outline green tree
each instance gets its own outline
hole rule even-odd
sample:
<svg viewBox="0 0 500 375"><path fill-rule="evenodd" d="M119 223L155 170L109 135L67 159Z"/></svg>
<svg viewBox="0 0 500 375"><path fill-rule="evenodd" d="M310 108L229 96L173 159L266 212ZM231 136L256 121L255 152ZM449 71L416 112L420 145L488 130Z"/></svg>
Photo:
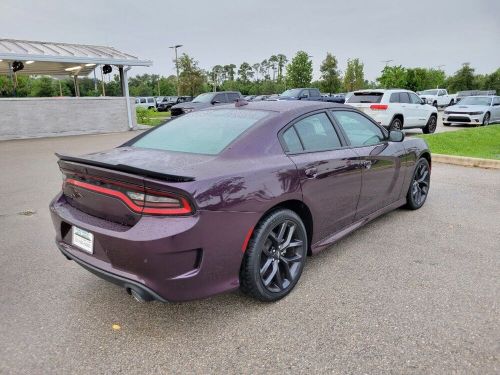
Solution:
<svg viewBox="0 0 500 375"><path fill-rule="evenodd" d="M364 64L360 62L361 61L357 58L353 59L349 59L348 61L346 70L343 81L344 85L344 89L347 91L353 91L358 90L364 88Z"/></svg>
<svg viewBox="0 0 500 375"><path fill-rule="evenodd" d="M321 76L322 80L320 83L320 87L321 91L329 93L335 93L339 91L341 86L340 75L338 69L338 64L337 60L333 54L327 53L327 57L323 61L320 67Z"/></svg>
<svg viewBox="0 0 500 375"><path fill-rule="evenodd" d="M55 95L55 92L52 78L45 76L37 78L33 82L33 84L32 89L30 93L30 96L39 97L51 97Z"/></svg>
<svg viewBox="0 0 500 375"><path fill-rule="evenodd" d="M307 53L303 51L299 51L295 56L287 67L287 74L286 78L289 87L308 87L312 80L312 76L313 70L312 61Z"/></svg>
<svg viewBox="0 0 500 375"><path fill-rule="evenodd" d="M239 70L238 71L239 79L243 82L249 82L249 81L253 76L252 67L247 62L243 62L240 66Z"/></svg>
<svg viewBox="0 0 500 375"><path fill-rule="evenodd" d="M277 74L279 60L277 55L272 55L268 60L268 62L269 66L272 71L272 80L275 81L276 79L276 72Z"/></svg>
<svg viewBox="0 0 500 375"><path fill-rule="evenodd" d="M188 95L195 96L205 90L206 77L198 66L198 62L186 54L184 52L178 60L179 70L179 90L181 95Z"/></svg>
<svg viewBox="0 0 500 375"><path fill-rule="evenodd" d="M452 76L448 78L447 85L450 92L454 92L468 90L472 90L477 89L477 82L474 75L474 68L470 67L470 63L464 63L460 69Z"/></svg>
<svg viewBox="0 0 500 375"><path fill-rule="evenodd" d="M380 77L376 78L382 87L387 89L394 88L405 88L407 84L407 69L400 65L398 66L385 66Z"/></svg>
<svg viewBox="0 0 500 375"><path fill-rule="evenodd" d="M228 65L224 65L224 70L228 79L231 81L234 81L236 72L235 74L236 65L234 64L230 64Z"/></svg>
<svg viewBox="0 0 500 375"><path fill-rule="evenodd" d="M277 57L278 62L277 63L277 70L278 78L277 76L278 82L281 82L283 79L283 72L286 65L288 61L287 57L283 54L278 54Z"/></svg>

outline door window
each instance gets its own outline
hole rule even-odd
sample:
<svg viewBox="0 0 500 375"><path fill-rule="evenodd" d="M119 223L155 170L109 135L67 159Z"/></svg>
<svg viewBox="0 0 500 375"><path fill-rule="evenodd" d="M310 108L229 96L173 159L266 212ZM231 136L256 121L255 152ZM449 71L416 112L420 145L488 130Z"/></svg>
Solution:
<svg viewBox="0 0 500 375"><path fill-rule="evenodd" d="M320 113L305 118L294 124L294 127L300 140L302 146L304 150L308 152L330 150L336 148L341 147L341 142L333 126L328 117L325 113ZM291 138L294 135L287 135Z"/></svg>
<svg viewBox="0 0 500 375"><path fill-rule="evenodd" d="M409 95L407 92L400 92L399 95L400 103L411 103Z"/></svg>
<svg viewBox="0 0 500 375"><path fill-rule="evenodd" d="M228 98L229 103L230 102L234 102L241 97L236 93L229 93L227 94Z"/></svg>
<svg viewBox="0 0 500 375"><path fill-rule="evenodd" d="M421 104L422 100L422 99L415 94L413 93L407 93L410 97L411 103L414 104Z"/></svg>
<svg viewBox="0 0 500 375"><path fill-rule="evenodd" d="M383 141L385 138L384 134L381 129L361 114L349 111L334 111L333 114L336 120L344 131L352 146L356 147L377 144Z"/></svg>
<svg viewBox="0 0 500 375"><path fill-rule="evenodd" d="M309 90L303 90L301 93L301 97L304 98L309 98Z"/></svg>
<svg viewBox="0 0 500 375"><path fill-rule="evenodd" d="M140 98L140 103L146 103L146 98Z"/></svg>
<svg viewBox="0 0 500 375"><path fill-rule="evenodd" d="M226 95L224 94L218 94L214 97L213 101L222 103L226 103L227 102Z"/></svg>

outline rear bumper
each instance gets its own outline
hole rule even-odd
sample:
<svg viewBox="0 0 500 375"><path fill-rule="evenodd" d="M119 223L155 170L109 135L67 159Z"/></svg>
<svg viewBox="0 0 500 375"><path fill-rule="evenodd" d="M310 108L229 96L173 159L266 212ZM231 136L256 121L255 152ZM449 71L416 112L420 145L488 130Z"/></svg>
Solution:
<svg viewBox="0 0 500 375"><path fill-rule="evenodd" d="M169 302L160 296L154 291L142 284L126 278L119 276L96 267L74 256L69 250L69 246L61 242L56 242L56 244L63 255L67 258L76 262L81 266L90 272L103 279L114 284L125 288L127 291L134 290L140 294L146 301L156 300L162 302Z"/></svg>
<svg viewBox="0 0 500 375"><path fill-rule="evenodd" d="M50 203L51 216L56 232L56 244L65 256L76 261L84 267L104 278L127 288L133 287L143 291L145 295L161 301L183 301L202 298L227 291L233 290L239 287L239 271L243 254L242 245L249 230L259 219L259 213L212 211L198 211L197 215L186 217L167 217L143 216L134 226L126 226L101 219L87 214L69 205L64 196L60 194ZM71 244L71 235L72 225L91 232L94 236L93 254L86 253Z"/></svg>

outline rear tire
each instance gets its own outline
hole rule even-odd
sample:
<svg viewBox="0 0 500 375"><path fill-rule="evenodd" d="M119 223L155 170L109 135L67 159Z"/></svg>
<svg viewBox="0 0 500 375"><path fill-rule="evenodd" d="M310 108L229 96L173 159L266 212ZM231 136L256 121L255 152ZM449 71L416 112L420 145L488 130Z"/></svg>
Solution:
<svg viewBox="0 0 500 375"><path fill-rule="evenodd" d="M306 259L308 246L306 229L300 217L293 211L286 209L280 209L267 214L256 226L246 250L240 271L240 288L246 294L261 301L269 302L276 301L286 296L296 285L301 275Z"/></svg>
<svg viewBox="0 0 500 375"><path fill-rule="evenodd" d="M401 131L403 128L403 123L402 121L398 116L391 121L389 128L389 130L397 130Z"/></svg>
<svg viewBox="0 0 500 375"><path fill-rule="evenodd" d="M431 115L426 125L422 130L424 134L431 134L435 132L437 125L437 116L433 115Z"/></svg>
<svg viewBox="0 0 500 375"><path fill-rule="evenodd" d="M406 207L409 209L414 210L421 208L425 202L428 195L429 190L430 186L430 169L428 161L424 158L420 158L417 162L414 170L412 179L408 190L406 199L407 201Z"/></svg>

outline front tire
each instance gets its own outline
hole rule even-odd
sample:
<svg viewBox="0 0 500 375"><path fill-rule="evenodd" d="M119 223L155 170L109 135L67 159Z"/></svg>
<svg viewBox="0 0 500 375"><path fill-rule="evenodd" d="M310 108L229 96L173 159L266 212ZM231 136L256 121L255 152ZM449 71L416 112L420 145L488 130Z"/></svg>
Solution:
<svg viewBox="0 0 500 375"><path fill-rule="evenodd" d="M414 210L421 208L425 202L427 198L429 190L430 184L430 169L428 161L424 158L420 158L417 163L415 167L412 179L408 190L406 199L407 201L407 208Z"/></svg>
<svg viewBox="0 0 500 375"><path fill-rule="evenodd" d="M437 101L435 101L434 100L433 105L436 109L438 109L438 105Z"/></svg>
<svg viewBox="0 0 500 375"><path fill-rule="evenodd" d="M489 125L490 121L490 113L488 112L484 115L483 119L482 126L486 126Z"/></svg>
<svg viewBox="0 0 500 375"><path fill-rule="evenodd" d="M422 129L424 134L431 134L435 132L437 125L437 116L431 115L425 127Z"/></svg>
<svg viewBox="0 0 500 375"><path fill-rule="evenodd" d="M267 302L276 301L286 296L296 285L301 275L307 257L307 233L303 222L295 212L287 209L280 209L270 213L261 220L255 228L245 254L240 271L240 288L246 294L259 300Z"/></svg>

